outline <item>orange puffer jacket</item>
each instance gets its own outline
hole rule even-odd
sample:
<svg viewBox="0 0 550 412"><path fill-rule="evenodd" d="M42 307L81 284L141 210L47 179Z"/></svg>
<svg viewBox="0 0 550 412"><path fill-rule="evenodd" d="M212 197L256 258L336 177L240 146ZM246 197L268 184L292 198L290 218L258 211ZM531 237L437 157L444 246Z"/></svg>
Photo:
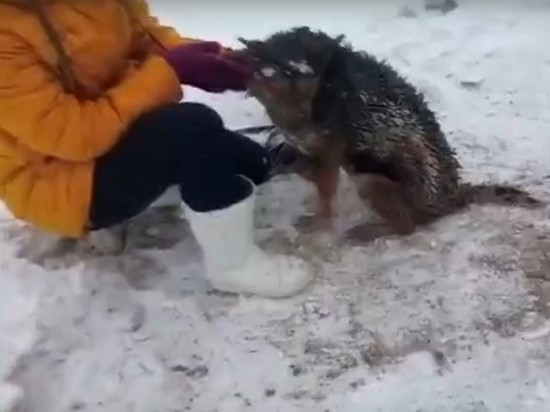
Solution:
<svg viewBox="0 0 550 412"><path fill-rule="evenodd" d="M165 104L182 100L182 89L174 71L156 52L160 46L169 47L192 39L181 38L173 29L161 26L152 15L143 0L0 0L0 197L14 216L44 230L70 237L80 237L86 232L91 199L94 159L110 150L132 121L144 113ZM34 6L39 1L42 12L55 29L63 49L70 60L72 73L78 81L78 89L67 90L58 69L60 53L38 17Z"/></svg>

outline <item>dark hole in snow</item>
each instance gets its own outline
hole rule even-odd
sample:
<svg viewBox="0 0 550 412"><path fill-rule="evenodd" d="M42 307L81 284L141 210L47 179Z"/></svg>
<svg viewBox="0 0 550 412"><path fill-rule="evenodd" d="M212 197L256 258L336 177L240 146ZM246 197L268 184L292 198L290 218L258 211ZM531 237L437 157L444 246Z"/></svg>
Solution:
<svg viewBox="0 0 550 412"><path fill-rule="evenodd" d="M398 13L398 16L409 18L414 18L418 17L418 15L416 11L411 7L407 5L401 8Z"/></svg>
<svg viewBox="0 0 550 412"><path fill-rule="evenodd" d="M458 2L455 0L425 0L425 9L431 11L439 11L443 13L447 13L452 11L458 7Z"/></svg>
<svg viewBox="0 0 550 412"><path fill-rule="evenodd" d="M298 376L304 373L304 368L299 365L290 365L290 368L294 377Z"/></svg>
<svg viewBox="0 0 550 412"><path fill-rule="evenodd" d="M269 397L273 397L276 393L275 389L266 389L265 392L265 396L269 398Z"/></svg>
<svg viewBox="0 0 550 412"><path fill-rule="evenodd" d="M205 377L208 373L209 371L207 366L203 365L202 365L192 368L182 365L176 365L171 368L172 372L184 373L189 377L199 379Z"/></svg>
<svg viewBox="0 0 550 412"><path fill-rule="evenodd" d="M355 381L351 382L350 382L349 386L353 389L356 389L362 386L366 385L366 383L364 379L362 378Z"/></svg>

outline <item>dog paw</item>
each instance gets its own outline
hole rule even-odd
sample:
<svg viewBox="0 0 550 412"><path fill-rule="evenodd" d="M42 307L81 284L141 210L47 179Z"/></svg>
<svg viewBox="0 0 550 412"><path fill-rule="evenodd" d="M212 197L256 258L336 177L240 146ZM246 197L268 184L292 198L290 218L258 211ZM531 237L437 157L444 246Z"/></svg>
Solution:
<svg viewBox="0 0 550 412"><path fill-rule="evenodd" d="M318 232L310 233L301 236L302 240L301 242L304 247L306 258L313 259L320 263L322 262L335 263L341 261L340 247L340 243L336 234L331 231L322 231Z"/></svg>
<svg viewBox="0 0 550 412"><path fill-rule="evenodd" d="M389 236L395 233L391 228L391 227L384 223L365 223L355 226L344 233L345 240L351 243L364 245L373 242L377 239Z"/></svg>
<svg viewBox="0 0 550 412"><path fill-rule="evenodd" d="M303 215L298 218L294 223L295 228L300 231L307 233L319 233L328 232L333 229L332 221L330 219L321 217L317 215Z"/></svg>

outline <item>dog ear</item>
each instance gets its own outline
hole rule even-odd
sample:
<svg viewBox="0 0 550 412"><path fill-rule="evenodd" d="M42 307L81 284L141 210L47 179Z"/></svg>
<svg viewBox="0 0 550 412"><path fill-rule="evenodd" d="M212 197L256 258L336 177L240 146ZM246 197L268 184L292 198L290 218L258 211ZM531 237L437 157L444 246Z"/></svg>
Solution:
<svg viewBox="0 0 550 412"><path fill-rule="evenodd" d="M237 41L243 45L243 46L248 47L248 46L251 41L246 39L242 37L238 37L237 40Z"/></svg>
<svg viewBox="0 0 550 412"><path fill-rule="evenodd" d="M242 37L238 37L237 39L240 43L244 45L248 52L254 55L258 54L264 47L264 43L262 41L256 40L249 40Z"/></svg>
<svg viewBox="0 0 550 412"><path fill-rule="evenodd" d="M335 41L339 44L341 44L345 38L346 36L342 34L339 35L335 37Z"/></svg>

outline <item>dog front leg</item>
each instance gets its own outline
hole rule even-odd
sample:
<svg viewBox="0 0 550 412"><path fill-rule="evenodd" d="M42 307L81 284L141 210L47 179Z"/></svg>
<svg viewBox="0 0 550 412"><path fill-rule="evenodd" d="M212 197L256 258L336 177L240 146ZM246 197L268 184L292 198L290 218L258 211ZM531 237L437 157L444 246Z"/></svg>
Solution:
<svg viewBox="0 0 550 412"><path fill-rule="evenodd" d="M316 188L317 194L317 203L316 225L318 228L327 230L332 229L333 222L336 214L335 211L335 204L339 183L339 167L335 164L328 163L320 166L314 170L312 178Z"/></svg>
<svg viewBox="0 0 550 412"><path fill-rule="evenodd" d="M297 226L302 229L318 231L330 231L333 227L333 222L336 214L335 209L335 204L339 183L339 167L328 163L323 164L317 163L299 175L303 178L310 182L314 185L316 192L316 202L315 211L313 216L303 216L297 220Z"/></svg>

